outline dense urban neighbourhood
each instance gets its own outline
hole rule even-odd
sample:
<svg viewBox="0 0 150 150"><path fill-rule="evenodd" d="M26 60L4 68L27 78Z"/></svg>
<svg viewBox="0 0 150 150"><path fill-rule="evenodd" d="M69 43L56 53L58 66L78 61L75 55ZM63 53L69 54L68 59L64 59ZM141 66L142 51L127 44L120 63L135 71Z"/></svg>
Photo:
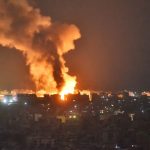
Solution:
<svg viewBox="0 0 150 150"><path fill-rule="evenodd" d="M69 94L64 101L61 101L59 95L46 95L43 97L38 97L34 94L5 95L1 100L0 107L0 149L4 150L59 150L111 150L115 149L126 150L134 149L141 150L146 150L150 149L150 98L148 94L134 92L123 91L115 93L106 92L93 93L89 96L85 94Z"/></svg>

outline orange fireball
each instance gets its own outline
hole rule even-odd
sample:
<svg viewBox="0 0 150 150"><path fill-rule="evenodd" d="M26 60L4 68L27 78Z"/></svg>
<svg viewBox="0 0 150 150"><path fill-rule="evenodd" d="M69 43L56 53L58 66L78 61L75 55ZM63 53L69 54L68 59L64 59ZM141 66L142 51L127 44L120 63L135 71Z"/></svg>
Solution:
<svg viewBox="0 0 150 150"><path fill-rule="evenodd" d="M65 84L60 93L59 92L61 99L61 100L65 100L65 95L69 94L73 94L75 90L76 82L75 78L76 79L75 77L68 76L68 80L66 80Z"/></svg>

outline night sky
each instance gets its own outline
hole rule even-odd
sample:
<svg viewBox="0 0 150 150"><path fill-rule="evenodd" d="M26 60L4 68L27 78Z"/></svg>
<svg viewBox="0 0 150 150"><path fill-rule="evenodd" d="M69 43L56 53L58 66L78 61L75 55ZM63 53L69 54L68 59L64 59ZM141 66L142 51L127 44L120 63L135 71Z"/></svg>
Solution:
<svg viewBox="0 0 150 150"><path fill-rule="evenodd" d="M45 1L35 0L32 5L41 9L41 13L44 15L51 16L53 21L72 23L78 26L81 32L82 38L76 42L76 49L65 55L67 65L70 69L70 75L76 75L78 80L78 88L82 89L105 90L139 89L150 89L150 0L43 0ZM28 67L26 65L23 55L18 51L11 49L0 47L0 89L10 89L23 88L34 89L35 87L30 78Z"/></svg>

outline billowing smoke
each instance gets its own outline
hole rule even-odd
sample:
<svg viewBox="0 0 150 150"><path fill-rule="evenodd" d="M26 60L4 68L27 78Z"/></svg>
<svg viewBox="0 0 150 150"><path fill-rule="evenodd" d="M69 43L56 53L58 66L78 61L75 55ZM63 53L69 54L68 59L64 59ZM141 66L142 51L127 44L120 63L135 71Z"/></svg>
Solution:
<svg viewBox="0 0 150 150"><path fill-rule="evenodd" d="M56 93L67 94L67 90L74 90L76 83L76 77L68 75L68 69L65 65L65 61L62 55L66 53L70 50L74 49L74 40L80 39L80 33L77 27L74 25L63 24L52 22L50 17L42 16L39 9L31 7L27 1L28 0L0 0L0 43L2 46L13 47L23 53L26 59L26 63L29 67L31 76L36 86L37 90L42 90L46 92L52 93Z"/></svg>

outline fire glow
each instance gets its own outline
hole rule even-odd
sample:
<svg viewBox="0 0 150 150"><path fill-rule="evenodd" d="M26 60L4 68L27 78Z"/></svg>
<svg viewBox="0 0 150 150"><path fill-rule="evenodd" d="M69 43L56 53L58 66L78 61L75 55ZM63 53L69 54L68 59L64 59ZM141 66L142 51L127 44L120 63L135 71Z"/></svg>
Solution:
<svg viewBox="0 0 150 150"><path fill-rule="evenodd" d="M72 80L74 79L70 80L66 80L66 81L65 85L60 93L61 99L62 100L66 99L65 98L65 95L70 94L74 94L75 90L76 82L76 80Z"/></svg>
<svg viewBox="0 0 150 150"><path fill-rule="evenodd" d="M56 93L61 95L61 99L64 99L66 94L73 94L74 92L77 81L75 76L69 75L69 68L66 67L66 63L63 56L71 50L75 49L74 41L80 38L80 32L78 28L74 25L64 24L53 22L49 16L45 16L41 15L40 10L30 5L27 0L15 1L17 0L0 0L0 14L1 18L0 27L0 44L3 46L13 48L22 52L22 53L26 59L26 63L29 68L30 74L32 79L35 84L37 93L40 94L52 94Z"/></svg>

